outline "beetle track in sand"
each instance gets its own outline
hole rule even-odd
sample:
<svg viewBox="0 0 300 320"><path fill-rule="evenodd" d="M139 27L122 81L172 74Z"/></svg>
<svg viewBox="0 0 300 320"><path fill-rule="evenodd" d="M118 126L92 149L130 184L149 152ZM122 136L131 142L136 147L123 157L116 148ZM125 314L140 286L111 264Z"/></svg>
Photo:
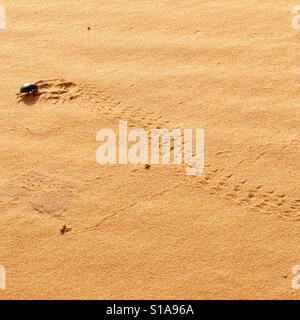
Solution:
<svg viewBox="0 0 300 320"><path fill-rule="evenodd" d="M188 178L184 177L184 183L196 188L207 191L220 197L229 199L239 206L242 206L254 212L259 212L265 214L275 214L282 218L295 221L300 220L300 197L294 199L283 193L275 189L271 190L260 185L258 186L252 185L249 181L235 178L233 173L224 168L217 168L207 165L203 174L198 177ZM152 112L145 113L142 108L124 105L121 101L115 99L95 86L91 85L78 85L72 82L61 79L55 79L51 80L41 80L36 82L40 89L40 98L56 104L78 99L84 99L86 107L99 111L107 117L113 120L127 120L129 127L136 127L145 129L149 133L152 128L165 128L171 130L171 121L161 116L157 116ZM185 168L175 169L175 174L180 175L184 175Z"/></svg>

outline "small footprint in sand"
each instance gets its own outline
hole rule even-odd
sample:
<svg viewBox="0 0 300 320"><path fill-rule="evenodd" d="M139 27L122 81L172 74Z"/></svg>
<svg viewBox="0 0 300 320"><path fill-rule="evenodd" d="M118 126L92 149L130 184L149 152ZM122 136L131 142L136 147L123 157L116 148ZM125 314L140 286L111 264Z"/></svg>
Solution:
<svg viewBox="0 0 300 320"><path fill-rule="evenodd" d="M50 101L54 104L61 103L68 101L74 100L80 97L82 93L80 86L72 82L61 79L54 79L52 80L40 80L35 82L39 89L37 93L33 94L26 95L22 95L18 93L17 95L19 102L23 101L27 104L32 104L39 99L45 100L46 101Z"/></svg>
<svg viewBox="0 0 300 320"><path fill-rule="evenodd" d="M247 207L251 210L263 213L264 214L275 214L283 218L291 220L300 220L300 200L288 198L286 194L265 188L261 185L252 186L248 180L241 180L237 182L232 173L223 173L223 169L212 170L212 168L206 168L205 173L197 179L189 180L185 182L194 185L200 185L211 193L227 198L231 199L238 205Z"/></svg>
<svg viewBox="0 0 300 320"><path fill-rule="evenodd" d="M45 81L41 80L36 82L39 87L39 91L42 98L46 100L51 101L55 104L59 102L61 103L65 101L69 101L74 100L81 97L82 93L80 86L72 82L61 79L55 79L53 80L49 80Z"/></svg>

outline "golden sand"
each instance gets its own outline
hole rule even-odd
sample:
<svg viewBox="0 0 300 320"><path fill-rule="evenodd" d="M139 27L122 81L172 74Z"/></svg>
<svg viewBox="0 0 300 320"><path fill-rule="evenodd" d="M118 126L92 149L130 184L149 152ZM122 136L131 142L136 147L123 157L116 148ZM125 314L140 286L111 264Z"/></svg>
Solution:
<svg viewBox="0 0 300 320"><path fill-rule="evenodd" d="M0 290L1 299L242 299L299 299L300 292L292 288L292 267L300 262L300 213L299 176L300 30L291 29L291 8L295 3L287 0L207 1L86 0L74 1L0 0L7 11L7 29L0 31L0 159L1 167L0 190L0 264L7 269L6 290ZM98 165L95 154L97 149L96 133L103 128L117 128L120 118L137 128L203 128L205 132L205 171L200 177L187 177L183 166L152 166L146 171L144 165ZM21 85L27 81L38 82L42 94L35 99L26 97L22 100L17 93Z"/></svg>

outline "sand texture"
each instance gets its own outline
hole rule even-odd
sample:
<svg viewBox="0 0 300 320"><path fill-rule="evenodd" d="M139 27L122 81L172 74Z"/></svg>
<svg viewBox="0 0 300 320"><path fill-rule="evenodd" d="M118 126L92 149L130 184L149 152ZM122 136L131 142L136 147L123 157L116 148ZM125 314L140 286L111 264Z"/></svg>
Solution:
<svg viewBox="0 0 300 320"><path fill-rule="evenodd" d="M178 0L96 0L74 1L0 0L7 11L7 29L0 31L0 165L0 265L5 266L7 274L6 290L0 290L1 299L299 299L300 291L292 288L292 267L300 262L300 196L299 192L300 64L300 32L291 28L291 7L296 3L285 0L198 1ZM152 165L148 170L142 165L100 165L96 160L96 133L103 128L118 129L119 120L126 120L132 128L203 128L205 132L205 172L197 177L186 176L184 165ZM20 86L27 81L36 82L40 89L39 95L22 97L18 94Z"/></svg>

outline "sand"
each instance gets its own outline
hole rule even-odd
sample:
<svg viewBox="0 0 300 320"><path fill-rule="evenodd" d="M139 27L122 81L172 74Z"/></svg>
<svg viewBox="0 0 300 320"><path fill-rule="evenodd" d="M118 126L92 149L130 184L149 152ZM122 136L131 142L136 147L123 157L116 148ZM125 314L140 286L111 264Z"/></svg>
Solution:
<svg viewBox="0 0 300 320"><path fill-rule="evenodd" d="M96 0L74 1L1 0L7 11L7 30L0 30L0 164L0 264L7 269L6 290L0 290L0 299L299 299L300 291L292 288L292 267L300 262L299 130L300 126L299 105L300 93L299 74L300 31L291 29L291 6L296 3L287 0L241 1L186 1ZM117 129L119 120L126 120L133 128L203 128L205 132L205 172L197 177L186 176L184 166L152 165L147 171L143 165L100 165L96 160L96 133L103 128ZM38 82L42 94L36 98L21 99L17 93L21 85L27 81ZM67 232L60 232L64 224L68 227Z"/></svg>

